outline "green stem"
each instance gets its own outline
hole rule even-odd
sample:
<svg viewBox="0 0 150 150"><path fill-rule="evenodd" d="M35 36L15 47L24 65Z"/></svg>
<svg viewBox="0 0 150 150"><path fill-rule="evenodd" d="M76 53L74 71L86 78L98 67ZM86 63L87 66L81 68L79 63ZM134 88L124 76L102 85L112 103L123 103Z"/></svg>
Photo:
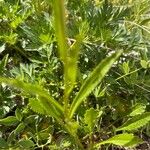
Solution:
<svg viewBox="0 0 150 150"><path fill-rule="evenodd" d="M68 99L69 93L68 95L69 86L68 69L68 47L66 35L65 17L65 7L64 0L54 0L54 8L55 24L55 31L58 43L59 50L59 54L64 66L64 84L65 88L63 100L64 102L64 109L65 117L68 113L68 105L69 101Z"/></svg>
<svg viewBox="0 0 150 150"><path fill-rule="evenodd" d="M94 147L93 143L92 134L91 132L89 136L90 144L88 150L93 150L93 145Z"/></svg>
<svg viewBox="0 0 150 150"><path fill-rule="evenodd" d="M135 70L128 73L117 78L116 81L117 81L125 77L138 71L142 69L143 68L139 68Z"/></svg>

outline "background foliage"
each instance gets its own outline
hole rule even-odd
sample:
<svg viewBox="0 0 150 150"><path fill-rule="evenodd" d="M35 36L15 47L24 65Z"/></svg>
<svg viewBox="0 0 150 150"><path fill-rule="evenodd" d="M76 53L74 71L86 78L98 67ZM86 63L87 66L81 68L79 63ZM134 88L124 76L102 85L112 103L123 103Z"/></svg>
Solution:
<svg viewBox="0 0 150 150"><path fill-rule="evenodd" d="M3 82L0 86L0 149L6 149L10 148L15 149L92 149L110 149L117 146L118 148L136 146L143 139L144 143L137 147L145 149L149 146L148 140L150 135L150 126L149 122L150 118L150 98L150 69L150 44L149 40L150 36L150 0L115 0L111 1L107 0L66 0L64 3L66 10L59 16L56 8L59 1L39 0L0 0L0 76L4 78L0 78L0 82ZM48 111L49 108L43 109L43 105L49 104L47 99L55 99L59 104L63 105L68 102L63 101L64 95L69 97L69 104L64 107L67 116L69 106L76 96L82 86L88 78L92 79L96 78L93 82L97 79L95 74L90 78L90 75L94 69L103 59L120 50L124 51L119 59L112 66L109 72L87 97L85 101L81 104L73 116L73 120L69 120L70 126L69 131L74 134L71 137L54 115L61 115L61 106L58 113L53 105L49 105L53 112ZM69 49L71 59L74 63L70 66L64 65L68 54L63 53L65 49ZM59 25L61 18L64 18L65 24ZM72 73L71 77L65 76L68 70ZM14 87L24 87L24 91ZM124 143L116 142L120 138ZM41 103L41 99L45 99L45 103ZM9 78L15 78L16 80L7 79ZM60 7L64 4L62 0ZM7 84L13 85L11 88ZM66 89L70 89L67 94ZM73 136L77 133L78 137ZM37 92L39 96L37 101ZM40 87L46 90L43 91ZM4 79L6 80L4 85Z"/></svg>

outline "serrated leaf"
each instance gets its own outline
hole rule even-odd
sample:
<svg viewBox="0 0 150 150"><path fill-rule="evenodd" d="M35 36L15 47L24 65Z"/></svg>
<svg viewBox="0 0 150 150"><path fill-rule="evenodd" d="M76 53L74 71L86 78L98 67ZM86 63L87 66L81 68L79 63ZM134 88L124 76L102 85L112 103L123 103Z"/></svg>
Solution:
<svg viewBox="0 0 150 150"><path fill-rule="evenodd" d="M128 115L133 116L134 116L144 113L146 108L146 105L142 104L137 104L132 108L132 112Z"/></svg>
<svg viewBox="0 0 150 150"><path fill-rule="evenodd" d="M4 139L0 137L0 148L6 148L4 149L8 148L8 144L7 143Z"/></svg>
<svg viewBox="0 0 150 150"><path fill-rule="evenodd" d="M115 130L118 131L123 130L130 131L135 130L147 124L150 120L150 112L148 112L143 114L135 116L133 116L135 117L131 119L126 122L120 127L117 129Z"/></svg>
<svg viewBox="0 0 150 150"><path fill-rule="evenodd" d="M87 110L86 111L86 112L84 116L84 121L86 125L87 123L90 132L92 132L96 123L97 117L98 119L99 114L98 110L93 109L95 108L91 108Z"/></svg>
<svg viewBox="0 0 150 150"><path fill-rule="evenodd" d="M99 147L100 145L107 144L112 144L121 146L125 147L129 147L130 148L134 147L143 141L137 137L136 137L132 134L124 133L122 134L116 135L113 137L105 141L103 141L95 145L97 146L94 147Z"/></svg>
<svg viewBox="0 0 150 150"><path fill-rule="evenodd" d="M8 126L12 126L17 124L18 122L17 118L14 116L9 116L9 117L2 119L0 119L0 124Z"/></svg>
<svg viewBox="0 0 150 150"><path fill-rule="evenodd" d="M12 86L20 89L25 91L26 92L34 95L38 95L39 97L39 101L40 99L41 104L46 111L50 113L48 114L56 118L57 119L61 119L61 117L63 113L63 109L61 105L52 97L44 90L38 85L33 85L29 83L25 83L22 81L15 79L13 79L3 78L1 76L0 81L1 82L3 82L9 85L10 86Z"/></svg>
<svg viewBox="0 0 150 150"><path fill-rule="evenodd" d="M22 148L27 149L28 147L28 149L34 146L36 144L32 143L34 142L28 139L27 140L23 139L18 142L18 143Z"/></svg>
<svg viewBox="0 0 150 150"><path fill-rule="evenodd" d="M41 114L48 115L46 112L46 111L42 106L39 100L37 99L29 99L29 105L34 112Z"/></svg>
<svg viewBox="0 0 150 150"><path fill-rule="evenodd" d="M23 117L22 115L22 111L21 113L20 109L17 108L15 112L15 115L18 120L21 121Z"/></svg>
<svg viewBox="0 0 150 150"><path fill-rule="evenodd" d="M71 105L70 112L70 117L71 119L73 115L76 110L83 101L92 91L104 77L107 73L113 64L121 54L122 52L123 51L119 51L113 54L109 57L105 58L93 71L90 75L85 81L82 86L79 92L76 96Z"/></svg>

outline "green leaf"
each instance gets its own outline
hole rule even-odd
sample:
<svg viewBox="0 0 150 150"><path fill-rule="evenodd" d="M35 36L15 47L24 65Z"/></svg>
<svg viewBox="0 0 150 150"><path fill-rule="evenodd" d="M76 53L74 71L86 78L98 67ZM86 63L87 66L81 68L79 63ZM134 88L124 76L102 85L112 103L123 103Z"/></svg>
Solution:
<svg viewBox="0 0 150 150"><path fill-rule="evenodd" d="M103 97L105 95L107 87L106 86L103 90L102 88L102 92L101 90L97 97Z"/></svg>
<svg viewBox="0 0 150 150"><path fill-rule="evenodd" d="M0 119L0 124L8 126L12 126L17 124L18 122L17 118L14 116L9 116L9 117L2 119Z"/></svg>
<svg viewBox="0 0 150 150"><path fill-rule="evenodd" d="M143 114L135 116L133 116L135 117L131 119L126 122L120 127L115 131L118 131L123 130L130 131L135 130L147 124L150 120L150 112L148 112Z"/></svg>
<svg viewBox="0 0 150 150"><path fill-rule="evenodd" d="M16 137L15 132L14 134L14 129L10 134L9 132L9 136L7 138L7 143L10 144L12 143L12 140L13 142Z"/></svg>
<svg viewBox="0 0 150 150"><path fill-rule="evenodd" d="M0 148L6 148L4 149L8 148L8 144L7 143L4 139L0 137Z"/></svg>
<svg viewBox="0 0 150 150"><path fill-rule="evenodd" d="M21 147L25 149L26 147L26 149L29 148L33 147L35 144L33 143L34 142L28 139L27 140L23 139L18 142L18 143Z"/></svg>
<svg viewBox="0 0 150 150"><path fill-rule="evenodd" d="M85 81L82 86L79 92L76 96L71 105L70 112L70 117L71 119L73 115L76 110L83 101L92 91L104 77L107 73L113 64L121 54L122 52L123 51L119 51L113 54L109 57L105 58L94 70L90 75Z"/></svg>
<svg viewBox="0 0 150 150"><path fill-rule="evenodd" d="M30 124L35 123L37 116L38 115L31 115L26 118L24 120L25 123Z"/></svg>
<svg viewBox="0 0 150 150"><path fill-rule="evenodd" d="M54 126L49 126L49 127L45 129L40 131L40 132L37 133L38 138L41 140L49 139L47 138L50 137L50 135L52 135L54 131Z"/></svg>
<svg viewBox="0 0 150 150"><path fill-rule="evenodd" d="M147 69L148 65L148 62L144 60L141 60L140 62L141 66L145 69Z"/></svg>
<svg viewBox="0 0 150 150"><path fill-rule="evenodd" d="M130 148L134 147L140 143L142 142L142 140L136 137L132 134L125 133L123 134L115 135L115 136L105 141L101 142L95 145L97 146L94 147L99 147L100 145L107 144L113 144L125 147L130 147Z"/></svg>
<svg viewBox="0 0 150 150"><path fill-rule="evenodd" d="M95 108L91 108L87 110L86 111L86 112L84 116L84 121L88 126L90 132L92 132L96 123L97 119L99 115L99 111L94 109Z"/></svg>
<svg viewBox="0 0 150 150"><path fill-rule="evenodd" d="M129 66L129 62L124 62L122 66L123 68L124 73L127 74L128 74L130 70Z"/></svg>
<svg viewBox="0 0 150 150"><path fill-rule="evenodd" d="M48 115L46 112L46 111L42 106L39 100L37 99L32 99L34 98L30 99L29 100L29 105L34 112L41 114Z"/></svg>
<svg viewBox="0 0 150 150"><path fill-rule="evenodd" d="M58 119L63 113L63 109L61 105L55 100L44 90L38 85L34 85L27 83L23 83L25 82L15 79L2 78L1 76L0 81L1 82L3 82L9 85L25 91L26 92L34 95L38 95L39 97L40 102L44 109L48 112L50 113L48 114Z"/></svg>
<svg viewBox="0 0 150 150"><path fill-rule="evenodd" d="M66 121L66 125L65 126L69 133L71 133L71 135L76 135L77 131L77 130L79 127L79 123L74 121Z"/></svg>
<svg viewBox="0 0 150 150"><path fill-rule="evenodd" d="M23 117L21 112L20 109L17 108L15 112L16 118L20 121L21 121Z"/></svg>
<svg viewBox="0 0 150 150"><path fill-rule="evenodd" d="M25 126L25 124L24 123L20 123L14 131L15 134L19 134L20 132L24 130Z"/></svg>
<svg viewBox="0 0 150 150"><path fill-rule="evenodd" d="M1 75L5 68L8 61L8 55L9 54L5 55L3 59L1 60L0 65L0 75Z"/></svg>
<svg viewBox="0 0 150 150"><path fill-rule="evenodd" d="M137 104L132 108L132 112L128 115L133 116L134 116L144 113L146 108L146 105L142 104Z"/></svg>

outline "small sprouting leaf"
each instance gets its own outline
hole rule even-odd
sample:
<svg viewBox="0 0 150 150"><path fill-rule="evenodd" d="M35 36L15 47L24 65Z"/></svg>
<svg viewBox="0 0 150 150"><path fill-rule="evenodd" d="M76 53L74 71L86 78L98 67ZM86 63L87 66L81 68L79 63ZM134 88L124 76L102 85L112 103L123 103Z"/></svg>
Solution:
<svg viewBox="0 0 150 150"><path fill-rule="evenodd" d="M92 132L95 125L98 117L99 115L99 111L94 109L95 108L91 108L87 110L84 116L84 121L88 126L90 132Z"/></svg>
<svg viewBox="0 0 150 150"><path fill-rule="evenodd" d="M0 119L0 124L8 126L16 125L18 122L17 118L14 116L9 116L9 117L2 119Z"/></svg>
<svg viewBox="0 0 150 150"><path fill-rule="evenodd" d="M0 137L0 148L4 148L4 149L8 148L8 144L7 143L4 139Z"/></svg>
<svg viewBox="0 0 150 150"><path fill-rule="evenodd" d="M17 108L15 112L15 115L18 120L21 121L23 117L22 112L21 113L20 109Z"/></svg>
<svg viewBox="0 0 150 150"><path fill-rule="evenodd" d="M134 147L142 142L142 140L137 137L136 137L132 134L125 133L117 135L116 135L113 137L105 141L103 141L95 145L97 146L94 147L99 147L100 145L107 144L112 144L121 146L125 147L129 147L130 148Z"/></svg>
<svg viewBox="0 0 150 150"><path fill-rule="evenodd" d="M148 112L143 114L135 116L133 116L135 117L131 119L126 122L120 127L115 131L118 131L123 130L130 131L135 130L147 124L150 120L150 112Z"/></svg>
<svg viewBox="0 0 150 150"><path fill-rule="evenodd" d="M100 94L99 92L98 97L103 97L105 95L107 87L105 87L104 90L103 88L101 92L100 90Z"/></svg>
<svg viewBox="0 0 150 150"><path fill-rule="evenodd" d="M141 66L145 69L147 69L148 65L148 62L144 60L141 60L140 62Z"/></svg>
<svg viewBox="0 0 150 150"><path fill-rule="evenodd" d="M132 108L132 112L128 115L133 116L134 116L144 113L146 108L146 105L142 104L137 104Z"/></svg>
<svg viewBox="0 0 150 150"><path fill-rule="evenodd" d="M129 66L129 62L124 62L122 66L123 68L124 73L127 74L128 74L130 70Z"/></svg>
<svg viewBox="0 0 150 150"><path fill-rule="evenodd" d="M28 147L28 149L34 146L36 144L32 143L34 142L28 139L27 140L23 139L18 142L18 143L22 148L27 149Z"/></svg>
<svg viewBox="0 0 150 150"><path fill-rule="evenodd" d="M99 87L95 88L94 92L93 92L95 97L100 98L98 97L103 97L105 95L107 88L107 86L102 89L101 90L101 86L97 86Z"/></svg>
<svg viewBox="0 0 150 150"><path fill-rule="evenodd" d="M79 92L76 96L71 105L70 112L70 117L71 119L73 115L76 110L83 101L92 91L104 77L107 73L113 64L121 54L122 52L123 51L119 51L113 54L109 57L106 57L93 71L90 76L86 79L81 88Z"/></svg>

